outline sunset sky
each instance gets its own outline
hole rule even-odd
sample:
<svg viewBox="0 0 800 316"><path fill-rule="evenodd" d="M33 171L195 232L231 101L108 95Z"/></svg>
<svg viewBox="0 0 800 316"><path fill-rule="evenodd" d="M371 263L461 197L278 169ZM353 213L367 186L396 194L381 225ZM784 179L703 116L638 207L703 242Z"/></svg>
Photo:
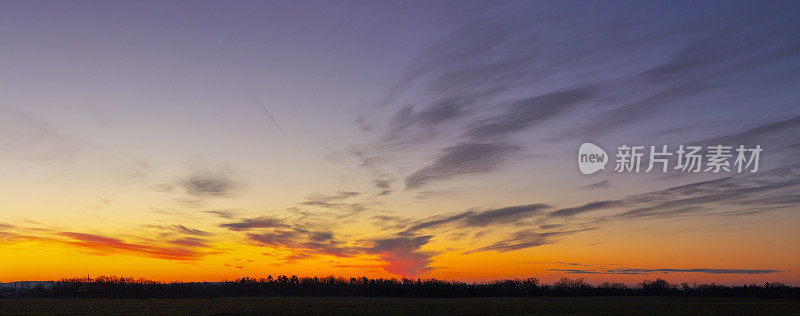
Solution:
<svg viewBox="0 0 800 316"><path fill-rule="evenodd" d="M439 278L466 281L536 277L548 283L563 277L630 283L661 277L672 282L762 283L770 280L800 285L800 14L800 1L739 2L409 1L166 1L3 1L0 16L0 282L106 275L141 277L165 281L206 281L271 275ZM682 172L618 173L612 170L617 147L624 144L762 146L758 172ZM586 176L577 170L577 150L584 141L599 145L612 157L605 170Z"/></svg>

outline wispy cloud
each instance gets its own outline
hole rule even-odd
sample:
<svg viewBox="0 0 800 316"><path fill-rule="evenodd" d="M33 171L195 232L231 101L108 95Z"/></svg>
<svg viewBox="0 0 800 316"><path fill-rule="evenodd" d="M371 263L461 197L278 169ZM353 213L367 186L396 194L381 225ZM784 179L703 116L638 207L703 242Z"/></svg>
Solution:
<svg viewBox="0 0 800 316"><path fill-rule="evenodd" d="M548 269L548 271L554 271L575 274L648 274L671 273L695 273L718 274L768 274L782 272L778 270L746 269L725 269L703 268L684 269L664 268L653 269L631 268L615 268L613 269Z"/></svg>
<svg viewBox="0 0 800 316"><path fill-rule="evenodd" d="M353 202L345 202L345 200L361 195L362 193L350 191L341 191L335 194L329 195L316 194L311 196L305 201L299 203L299 205L308 206L313 206L330 209L336 209L346 211L350 215L358 213L366 209L366 207L363 203Z"/></svg>
<svg viewBox="0 0 800 316"><path fill-rule="evenodd" d="M286 262L291 262L310 258L321 255L340 257L351 257L361 255L374 255L384 262L386 271L392 273L405 276L414 275L428 271L428 266L432 253L418 252L419 248L428 243L433 236L412 237L404 236L391 238L354 240L345 241L340 239L331 231L307 222L292 222L266 217L261 217L250 219L245 219L239 222L222 224L221 227L236 231L247 231L244 237L260 246L290 250L295 255L288 257L284 256L278 258Z"/></svg>
<svg viewBox="0 0 800 316"><path fill-rule="evenodd" d="M281 228L289 226L282 219L271 217L259 217L257 218L247 218L240 220L242 221L221 224L220 227L225 228L236 231L244 231L253 229L264 228Z"/></svg>
<svg viewBox="0 0 800 316"><path fill-rule="evenodd" d="M32 161L44 161L69 157L78 152L82 144L74 137L62 132L54 126L42 120L33 117L23 112L2 106L0 108L0 151L5 152L4 156Z"/></svg>
<svg viewBox="0 0 800 316"><path fill-rule="evenodd" d="M390 194L392 191L392 182L394 182L390 179L385 178L381 178L373 181L373 184L375 188L379 191L378 195L381 196Z"/></svg>
<svg viewBox="0 0 800 316"><path fill-rule="evenodd" d="M144 227L161 230L173 232L177 233L182 234L197 236L207 236L211 234L209 232L184 226L185 225L172 224L174 225L144 225Z"/></svg>
<svg viewBox="0 0 800 316"><path fill-rule="evenodd" d="M329 255L339 257L347 257L355 255L358 249L344 246L338 241L334 239L332 234L325 238L319 238L318 232L313 232L295 228L295 229L272 230L274 231L248 233L247 238L261 245L279 248L283 248L307 253Z"/></svg>
<svg viewBox="0 0 800 316"><path fill-rule="evenodd" d="M531 204L529 205L515 206L489 210L475 214L465 219L465 224L469 226L485 226L500 223L507 223L520 220L522 218L537 214L543 210L549 208L549 206L545 204Z"/></svg>
<svg viewBox="0 0 800 316"><path fill-rule="evenodd" d="M300 204L307 204L312 205L328 203L338 201L344 200L349 198L357 196L361 193L358 192L346 191L341 191L336 194L332 195L322 195L318 194L310 196L306 202Z"/></svg>
<svg viewBox="0 0 800 316"><path fill-rule="evenodd" d="M466 142L444 149L444 152L434 163L415 172L406 178L405 183L408 189L420 187L431 181L436 180L448 179L459 175L490 172L498 168L501 163L505 161L506 157L519 151L519 146L499 143L488 143Z"/></svg>
<svg viewBox="0 0 800 316"><path fill-rule="evenodd" d="M586 231L595 230L595 227L581 229L558 231L540 232L532 230L521 230L511 235L511 237L494 243L490 245L467 251L465 254L488 251L492 251L505 252L529 248L554 243L556 237L568 235Z"/></svg>
<svg viewBox="0 0 800 316"><path fill-rule="evenodd" d="M776 169L753 174L744 174L697 182L641 194L632 195L618 200L595 201L579 206L559 209L550 213L547 217L556 218L564 218L601 210L620 209L626 210L608 217L612 219L628 219L646 217L660 217L681 214L709 214L703 211L705 206L709 206L721 203L732 207L757 205L762 208L783 207L793 202L791 196L787 196L785 190L800 186L800 166L786 165Z"/></svg>
<svg viewBox="0 0 800 316"><path fill-rule="evenodd" d="M62 232L58 235L72 239L66 243L90 250L96 254L105 254L128 253L161 259L176 260L183 261L200 259L204 254L201 252L184 248L165 247L149 244L140 244L125 242L119 239L115 238L92 234L72 232Z"/></svg>
<svg viewBox="0 0 800 316"><path fill-rule="evenodd" d="M529 217L540 214L544 210L551 207L545 204L532 204L528 205L524 205L507 207L482 211L473 211L473 210L446 216L438 216L418 221L404 230L401 234L406 235L410 235L422 230L435 228L439 228L446 225L453 225L463 227L487 227L492 225L512 223L523 219Z"/></svg>
<svg viewBox="0 0 800 316"><path fill-rule="evenodd" d="M605 179L600 181L583 186L582 188L587 189L598 189L610 187L610 181L607 179Z"/></svg>
<svg viewBox="0 0 800 316"><path fill-rule="evenodd" d="M238 214L234 211L232 210L209 210L203 212L208 213L216 216L222 218L228 219L233 218L233 217Z"/></svg>
<svg viewBox="0 0 800 316"><path fill-rule="evenodd" d="M230 177L230 175L224 172L208 171L199 171L192 174L180 182L180 184L185 190L187 194L204 197L222 197L230 195L238 186Z"/></svg>
<svg viewBox="0 0 800 316"><path fill-rule="evenodd" d="M799 145L800 143L794 136L800 134L800 116L795 116L790 118L766 123L735 133L707 139L695 143L694 145L706 146L719 144L728 145L746 145L750 146L758 144L773 151L778 151L790 147Z"/></svg>
<svg viewBox="0 0 800 316"><path fill-rule="evenodd" d="M689 102L737 92L742 74L757 71L766 76L763 70L799 56L797 24L787 15L765 20L753 14L729 15L719 12L695 16L683 16L681 22L654 26L623 19L616 15L595 15L589 22L577 11L567 10L543 19L477 19L458 27L451 33L432 43L414 61L380 105L381 112L395 110L385 125L362 116L359 121L370 126L370 133L382 128L386 132L377 140L381 145L358 151L361 156L378 157L416 149L431 144L441 149L430 164L405 176L406 189L416 189L433 182L471 174L493 172L501 169L503 162L526 149L534 140L522 142L511 136L553 122L560 124L539 139L557 142L597 138L619 130L629 131L643 122L671 119ZM709 101L691 105L700 112L713 110ZM599 69L617 68L613 76ZM374 163L382 159L372 159L370 169L381 168ZM788 128L790 121L773 128ZM591 49L587 49L587 38L591 38ZM628 59L642 59L637 63L629 63ZM761 131L752 130L753 137Z"/></svg>
<svg viewBox="0 0 800 316"><path fill-rule="evenodd" d="M554 92L515 101L502 115L478 121L466 131L467 136L476 139L483 139L502 136L528 128L539 122L551 119L560 114L569 110L574 106L580 103L591 99L594 94L591 88L578 88Z"/></svg>
<svg viewBox="0 0 800 316"><path fill-rule="evenodd" d="M262 246L290 249L294 252L301 252L311 254L322 254L342 257L351 256L359 250L355 248L344 246L342 242L336 239L333 232L317 227L313 227L311 223L290 222L286 220L272 217L245 218L238 222L220 224L220 227L235 231L247 231L244 237Z"/></svg>
<svg viewBox="0 0 800 316"><path fill-rule="evenodd" d="M199 238L189 237L184 237L182 238L175 239L167 241L171 244L184 247L191 248L208 247L207 241L203 239Z"/></svg>
<svg viewBox="0 0 800 316"><path fill-rule="evenodd" d="M622 204L622 201L607 200L605 201L598 201L590 202L580 206L567 208L562 208L555 211L549 214L549 216L556 217L566 217L592 211L604 209L618 205Z"/></svg>
<svg viewBox="0 0 800 316"><path fill-rule="evenodd" d="M157 190L169 193L176 193L182 195L179 201L191 207L199 207L205 202L211 199L220 198L231 198L243 188L243 184L234 178L233 172L228 168L221 168L217 169L198 169L187 175L170 182L161 184L155 187Z"/></svg>

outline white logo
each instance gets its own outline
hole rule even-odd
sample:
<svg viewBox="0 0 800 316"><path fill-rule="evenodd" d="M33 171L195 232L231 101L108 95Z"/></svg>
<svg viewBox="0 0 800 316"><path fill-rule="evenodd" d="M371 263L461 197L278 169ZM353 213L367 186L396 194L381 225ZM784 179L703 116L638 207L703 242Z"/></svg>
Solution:
<svg viewBox="0 0 800 316"><path fill-rule="evenodd" d="M697 173L704 172L717 173L724 172L741 174L747 172L754 173L759 170L760 155L764 150L759 144L751 148L744 145L735 146L729 145L702 146L694 145L668 145L650 146L625 144L617 147L614 173L644 173L659 172L666 173L676 169L683 173ZM578 158L578 165L581 173L588 175L604 169L610 158L604 150L598 146L591 143L584 143L579 147Z"/></svg>
<svg viewBox="0 0 800 316"><path fill-rule="evenodd" d="M608 156L603 149L591 143L584 143L579 147L578 158L578 166L581 173L589 175L594 173L601 169L605 169L605 166L608 161Z"/></svg>

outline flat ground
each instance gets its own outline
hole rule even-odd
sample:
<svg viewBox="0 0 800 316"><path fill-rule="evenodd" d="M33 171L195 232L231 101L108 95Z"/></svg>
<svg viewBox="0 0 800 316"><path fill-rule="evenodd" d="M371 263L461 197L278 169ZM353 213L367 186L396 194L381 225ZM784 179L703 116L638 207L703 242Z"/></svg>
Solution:
<svg viewBox="0 0 800 316"><path fill-rule="evenodd" d="M393 315L434 314L438 315L491 314L507 315L512 314L580 315L593 314L680 315L800 315L800 300L735 299L655 297L573 297L495 298L423 298L344 298L270 297L266 298L169 299L0 299L0 315L36 315L47 314L70 315L118 315L122 314L153 315L167 314L176 315L190 314L194 315L225 314L231 315L250 314L332 314Z"/></svg>

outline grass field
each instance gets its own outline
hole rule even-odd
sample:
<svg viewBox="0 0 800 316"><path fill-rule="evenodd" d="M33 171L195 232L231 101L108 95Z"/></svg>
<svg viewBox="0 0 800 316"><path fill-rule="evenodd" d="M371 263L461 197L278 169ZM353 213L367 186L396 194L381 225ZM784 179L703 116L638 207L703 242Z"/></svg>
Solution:
<svg viewBox="0 0 800 316"><path fill-rule="evenodd" d="M151 315L168 314L175 315L190 314L194 315L235 314L326 314L396 315L427 314L445 315L450 314L498 314L502 315L517 314L577 315L596 314L679 315L800 315L800 301L796 300L649 297L568 297L494 298L419 299L413 298L339 298L271 297L267 298L170 299L0 299L0 315L35 315L48 314L71 315L118 315L122 314Z"/></svg>

